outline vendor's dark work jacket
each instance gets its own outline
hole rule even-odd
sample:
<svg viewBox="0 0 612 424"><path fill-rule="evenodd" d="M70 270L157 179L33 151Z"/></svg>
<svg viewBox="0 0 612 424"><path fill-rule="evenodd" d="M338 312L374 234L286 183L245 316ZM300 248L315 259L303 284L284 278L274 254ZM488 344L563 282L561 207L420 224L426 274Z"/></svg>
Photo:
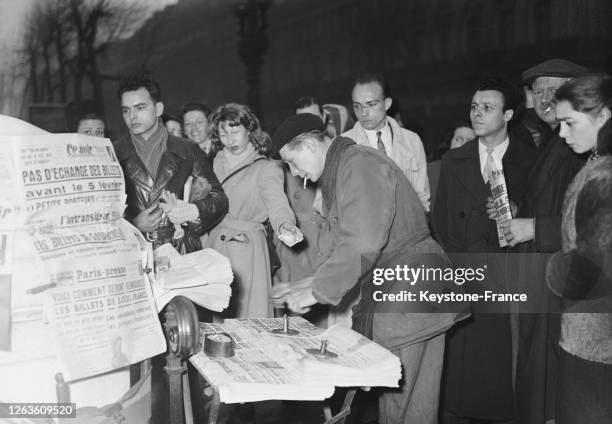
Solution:
<svg viewBox="0 0 612 424"><path fill-rule="evenodd" d="M200 186L204 183L205 189L198 195L196 200L189 201L197 206L200 219L182 226L185 231L184 241L187 252L201 249L199 237L220 222L228 211L228 200L204 153L194 142L168 134L166 149L162 155L155 180L152 178L142 161L139 157L128 134L113 142L114 148L124 174L127 198L127 206L124 217L131 222L143 210L158 203L161 194L164 189L176 194L178 198L183 199L183 192L185 183L189 176L197 177ZM167 226L173 229L173 225L169 220ZM161 228L157 231L162 231L168 228Z"/></svg>
<svg viewBox="0 0 612 424"><path fill-rule="evenodd" d="M328 150L323 171L319 181L322 192L325 219L319 241L319 256L321 260L313 277L313 294L320 303L338 305L353 287L361 287L361 299L353 314L353 327L388 348L395 349L433 337L448 329L462 315L453 313L414 313L401 307L389 313L378 313L384 304L374 302L372 292L375 287L372 283L371 272L372 268L393 268L406 265L416 268L431 263L444 268L450 264L442 249L430 236L425 213L415 191L399 167L383 153L373 148L357 145L348 138L338 137L331 144ZM414 288L430 289L428 282ZM385 285L379 287L388 291L398 291ZM435 307L427 312L439 312ZM430 283L434 292L436 284Z"/></svg>

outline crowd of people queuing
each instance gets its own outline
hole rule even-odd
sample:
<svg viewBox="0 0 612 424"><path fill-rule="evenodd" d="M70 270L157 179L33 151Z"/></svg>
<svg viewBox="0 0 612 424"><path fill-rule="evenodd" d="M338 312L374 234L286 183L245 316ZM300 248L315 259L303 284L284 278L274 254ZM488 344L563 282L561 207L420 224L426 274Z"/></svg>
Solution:
<svg viewBox="0 0 612 424"><path fill-rule="evenodd" d="M121 80L118 93L128 134L113 142L126 179L127 203L126 217L156 246L170 242L184 253L210 246L230 258L235 277L231 305L224 317L273 317L273 303L302 315L319 303L330 307L311 316L320 325L340 324L352 327L400 356L404 373L399 388L379 391L379 423L498 423L539 424L612 423L612 140L612 79L564 59L551 59L524 70L522 91L503 77L492 76L475 87L471 101L465 104L468 120L457 122L431 162L427 163L421 137L390 115L393 102L387 80L380 74L365 74L356 78L351 95L353 114L339 104L320 104L309 95L295 101L295 115L286 118L270 138L247 105L228 103L213 110L199 102L186 103L178 116L166 115L159 85L150 75L138 74ZM371 299L371 274L373 267L461 265L466 253L493 254L485 257L512 263L511 280L538 305L538 313L522 313L513 306L505 313L491 314L472 303L470 313L452 311L381 313ZM493 168L504 172L512 216L498 227L489 182ZM72 124L72 131L103 137L104 115L87 107ZM303 241L291 247L279 240L284 237L303 236ZM192 176L191 190L185 193L185 182ZM501 248L498 230L507 243ZM364 267L363 257L373 258Z"/></svg>

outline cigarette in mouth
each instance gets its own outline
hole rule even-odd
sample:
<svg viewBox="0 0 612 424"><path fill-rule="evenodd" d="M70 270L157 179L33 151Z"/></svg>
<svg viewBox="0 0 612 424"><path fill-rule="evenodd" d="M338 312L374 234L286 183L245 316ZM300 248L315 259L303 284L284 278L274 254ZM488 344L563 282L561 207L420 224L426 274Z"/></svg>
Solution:
<svg viewBox="0 0 612 424"><path fill-rule="evenodd" d="M306 189L307 181L307 177L304 177L303 180L303 187L304 191Z"/></svg>
<svg viewBox="0 0 612 424"><path fill-rule="evenodd" d="M548 113L552 110L552 106L548 106L544 111L544 113Z"/></svg>

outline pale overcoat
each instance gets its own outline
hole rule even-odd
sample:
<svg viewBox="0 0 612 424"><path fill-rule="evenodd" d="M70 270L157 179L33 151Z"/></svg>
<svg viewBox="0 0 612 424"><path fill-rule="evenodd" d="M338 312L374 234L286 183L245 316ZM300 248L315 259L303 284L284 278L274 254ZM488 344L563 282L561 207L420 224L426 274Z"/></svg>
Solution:
<svg viewBox="0 0 612 424"><path fill-rule="evenodd" d="M214 159L213 168L229 200L229 212L220 224L203 238L203 246L215 249L229 258L234 276L230 306L224 315L230 317L272 317L272 309L268 301L271 284L271 275L269 255L264 224L269 218L273 230L277 233L281 223L286 222L295 225L295 218L283 189L283 172L280 164L254 151L241 162L232 166L228 163L225 150L220 150Z"/></svg>

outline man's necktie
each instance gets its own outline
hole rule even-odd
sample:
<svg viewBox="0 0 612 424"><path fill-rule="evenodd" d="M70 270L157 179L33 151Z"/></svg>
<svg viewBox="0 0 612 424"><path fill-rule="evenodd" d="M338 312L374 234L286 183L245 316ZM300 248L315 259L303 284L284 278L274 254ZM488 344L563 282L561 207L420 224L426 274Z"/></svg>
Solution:
<svg viewBox="0 0 612 424"><path fill-rule="evenodd" d="M376 133L377 137L377 148L386 154L386 149L381 136L382 132L380 131L379 131Z"/></svg>
<svg viewBox="0 0 612 424"><path fill-rule="evenodd" d="M485 183L488 183L491 172L495 165L494 162L492 155L493 149L491 148L486 148L487 156L484 168L482 173L483 177Z"/></svg>

